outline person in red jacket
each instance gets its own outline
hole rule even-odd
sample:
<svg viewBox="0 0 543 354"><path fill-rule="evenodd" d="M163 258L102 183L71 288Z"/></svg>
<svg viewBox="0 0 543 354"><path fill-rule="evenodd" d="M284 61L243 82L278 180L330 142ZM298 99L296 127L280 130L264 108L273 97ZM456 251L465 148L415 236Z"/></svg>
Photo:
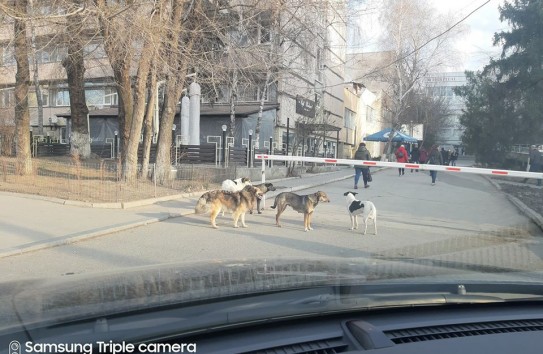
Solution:
<svg viewBox="0 0 543 354"><path fill-rule="evenodd" d="M404 145L403 144L396 150L395 154L397 162L406 163L409 161L409 156L407 151ZM399 176L401 176L405 174L405 169L403 168L399 168Z"/></svg>

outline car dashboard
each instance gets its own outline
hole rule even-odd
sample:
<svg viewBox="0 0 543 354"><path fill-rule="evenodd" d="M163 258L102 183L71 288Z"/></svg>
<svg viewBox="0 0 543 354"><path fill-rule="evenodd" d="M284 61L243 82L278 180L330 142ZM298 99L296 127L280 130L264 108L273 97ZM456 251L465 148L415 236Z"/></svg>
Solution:
<svg viewBox="0 0 543 354"><path fill-rule="evenodd" d="M525 303L512 304L454 305L375 310L346 315L321 316L317 317L285 320L271 320L267 323L251 325L218 331L214 330L200 335L177 338L182 341L196 343L199 353L264 353L268 354L277 353L319 354L338 353L377 353L381 354L410 353L438 353L442 354L455 353L541 353L543 341L543 306Z"/></svg>

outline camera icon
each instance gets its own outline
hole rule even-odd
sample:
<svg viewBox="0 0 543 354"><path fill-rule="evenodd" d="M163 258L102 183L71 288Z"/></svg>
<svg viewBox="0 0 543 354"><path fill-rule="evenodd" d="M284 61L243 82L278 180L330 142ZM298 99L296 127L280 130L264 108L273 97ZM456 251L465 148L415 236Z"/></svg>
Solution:
<svg viewBox="0 0 543 354"><path fill-rule="evenodd" d="M21 354L21 345L19 341L13 340L15 341L11 341L9 345L9 354Z"/></svg>

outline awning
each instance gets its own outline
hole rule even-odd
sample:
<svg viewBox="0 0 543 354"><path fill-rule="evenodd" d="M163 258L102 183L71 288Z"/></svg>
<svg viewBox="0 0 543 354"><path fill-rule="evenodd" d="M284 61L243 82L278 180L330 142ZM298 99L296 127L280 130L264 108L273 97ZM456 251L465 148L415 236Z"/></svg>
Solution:
<svg viewBox="0 0 543 354"><path fill-rule="evenodd" d="M387 128L364 138L362 140L369 141L388 142L390 138L390 135L392 131L392 128ZM394 142L399 142L416 143L419 141L413 137L396 130L395 129L394 135L391 141Z"/></svg>

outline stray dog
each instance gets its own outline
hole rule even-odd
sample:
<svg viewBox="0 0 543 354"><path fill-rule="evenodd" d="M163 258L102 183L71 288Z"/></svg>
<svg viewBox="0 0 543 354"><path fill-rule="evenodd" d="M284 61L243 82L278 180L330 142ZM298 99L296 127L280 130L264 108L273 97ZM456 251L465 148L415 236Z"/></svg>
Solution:
<svg viewBox="0 0 543 354"><path fill-rule="evenodd" d="M274 205L270 207L274 210L277 206L276 222L276 226L281 227L279 220L280 216L289 205L296 211L304 214L304 225L305 231L312 230L311 225L311 218L314 210L319 202L331 202L325 192L319 191L309 195L300 195L290 192L285 192L278 194L275 198Z"/></svg>
<svg viewBox="0 0 543 354"><path fill-rule="evenodd" d="M243 190L244 187L248 185L252 185L252 184L249 178L245 177L241 178L238 178L233 180L229 179L223 181L221 187L222 190L226 191L235 192ZM222 212L222 216L224 216L224 214L225 210L223 208ZM252 214L252 209L251 207L250 214Z"/></svg>
<svg viewBox="0 0 543 354"><path fill-rule="evenodd" d="M243 190L236 192L232 192L220 190L214 190L203 194L199 199L195 209L195 213L200 214L204 213L209 210L211 211L210 218L212 228L218 228L215 221L217 216L221 210L226 209L233 212L234 227L238 228L238 221L241 216L241 223L244 228L248 226L245 223L245 213L253 209L255 199L261 199L264 195L259 189L252 186L246 186Z"/></svg>
<svg viewBox="0 0 543 354"><path fill-rule="evenodd" d="M363 233L365 236L367 229L368 220L372 220L374 225L374 234L377 235L377 211L375 205L370 201L360 201L355 198L356 192L345 192L343 196L346 196L347 204L348 209L351 221L351 230L358 229L358 223L357 216L360 215L363 219L365 225L365 229Z"/></svg>
<svg viewBox="0 0 543 354"><path fill-rule="evenodd" d="M252 185L252 184L249 178L245 177L241 178L238 178L234 180L227 179L222 182L221 189L225 191L233 191L231 192L241 191L244 187L248 185Z"/></svg>
<svg viewBox="0 0 543 354"><path fill-rule="evenodd" d="M272 183L261 183L263 184L254 185L254 187L258 188L264 194L265 194L269 191L276 191L276 189L273 185ZM257 208L258 214L261 214L263 209L260 208L261 199L257 199Z"/></svg>

